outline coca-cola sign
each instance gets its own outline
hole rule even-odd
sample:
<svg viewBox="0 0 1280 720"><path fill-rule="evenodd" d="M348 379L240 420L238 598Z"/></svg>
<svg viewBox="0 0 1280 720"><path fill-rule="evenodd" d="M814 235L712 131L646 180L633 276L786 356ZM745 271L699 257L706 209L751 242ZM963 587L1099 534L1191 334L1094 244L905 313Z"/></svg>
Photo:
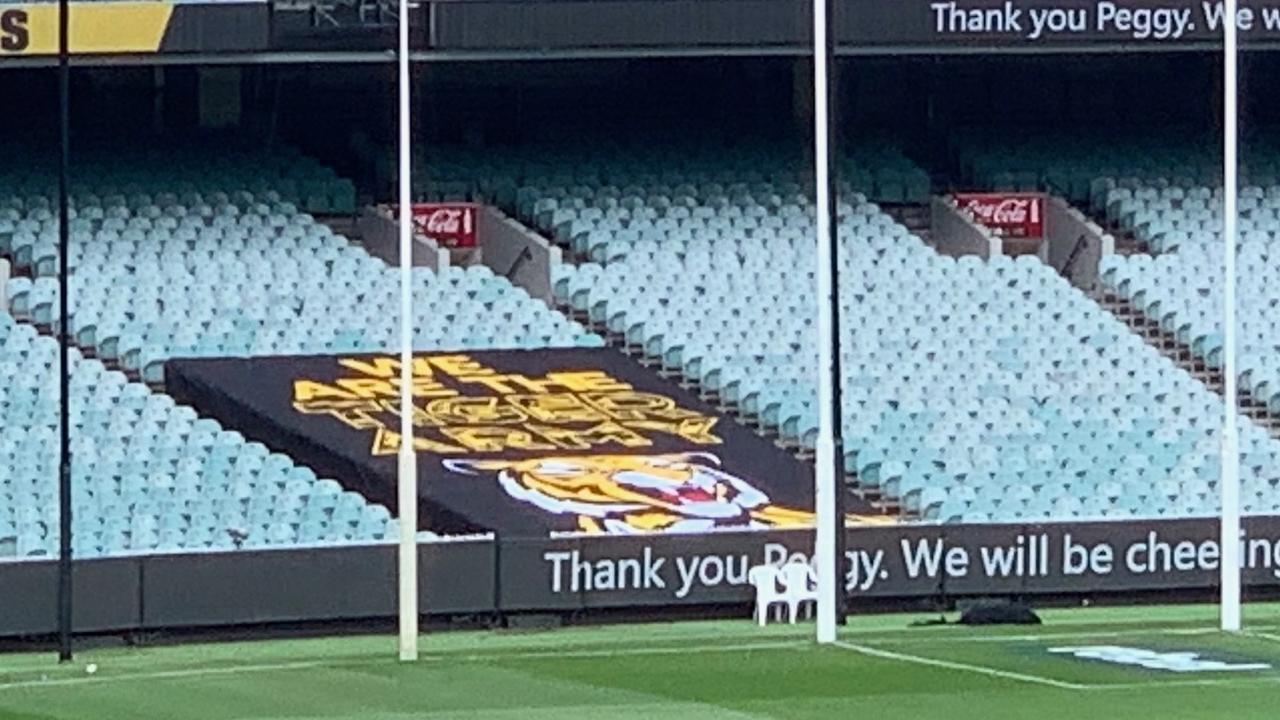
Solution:
<svg viewBox="0 0 1280 720"><path fill-rule="evenodd" d="M412 206L412 215L416 232L433 240L442 247L473 247L477 244L476 227L476 205L467 203L419 203Z"/></svg>
<svg viewBox="0 0 1280 720"><path fill-rule="evenodd" d="M1002 237L1040 238L1044 235L1043 216L1043 195L1036 193L958 193L953 196L958 209L970 215L975 222L989 228Z"/></svg>

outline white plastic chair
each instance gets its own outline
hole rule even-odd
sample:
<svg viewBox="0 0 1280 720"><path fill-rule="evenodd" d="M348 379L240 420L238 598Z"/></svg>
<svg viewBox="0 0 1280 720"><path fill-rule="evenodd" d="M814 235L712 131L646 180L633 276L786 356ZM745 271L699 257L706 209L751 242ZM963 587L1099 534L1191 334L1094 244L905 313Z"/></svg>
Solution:
<svg viewBox="0 0 1280 720"><path fill-rule="evenodd" d="M779 589L779 569L772 565L760 565L751 568L748 574L748 580L755 589L756 593L754 616L761 628L767 624L769 607L776 604L788 604L787 594Z"/></svg>
<svg viewBox="0 0 1280 720"><path fill-rule="evenodd" d="M801 603L816 603L818 599L815 574L809 563L791 562L783 566L780 572L781 579L784 587L784 600L788 607L790 623L795 624ZM808 616L812 617L812 606L808 607Z"/></svg>

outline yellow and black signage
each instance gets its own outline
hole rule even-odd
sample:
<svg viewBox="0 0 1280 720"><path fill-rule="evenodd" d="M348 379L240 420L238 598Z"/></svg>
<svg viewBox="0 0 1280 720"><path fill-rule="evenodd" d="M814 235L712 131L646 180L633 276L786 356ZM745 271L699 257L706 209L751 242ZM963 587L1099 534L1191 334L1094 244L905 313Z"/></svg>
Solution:
<svg viewBox="0 0 1280 720"><path fill-rule="evenodd" d="M413 359L412 420L423 501L434 524L521 534L568 530L619 534L649 531L696 532L729 528L779 528L811 524L813 471L773 444L724 417L695 396L614 351L575 349L422 354ZM400 450L399 361L393 356L171 361L166 371L171 394L232 427L380 502L394 503L397 454Z"/></svg>
<svg viewBox="0 0 1280 720"><path fill-rule="evenodd" d="M483 364L468 354L421 356L415 358L412 374L414 444L417 451L453 456L514 451L551 452L586 451L600 447L653 448L655 435L667 434L697 446L713 446L723 442L713 433L719 418L682 407L669 395L642 392L599 369L556 369L533 377L519 372L503 373ZM371 431L371 455L395 454L399 447L399 361L393 357L339 358L340 376L328 378L300 378L293 381L293 405L301 413L325 414L354 429Z"/></svg>
<svg viewBox="0 0 1280 720"><path fill-rule="evenodd" d="M190 52L264 49L267 45L268 7L265 2L178 3L161 1L124 2L100 1L70 3L68 47L73 54L146 54L162 52ZM50 2L0 5L0 58L11 56L54 56L59 50L59 4Z"/></svg>
<svg viewBox="0 0 1280 720"><path fill-rule="evenodd" d="M72 4L69 25L69 48L76 53L152 53L158 51L173 12L173 4L165 2L87 2ZM0 6L0 49L4 54L35 55L57 54L59 44L59 5L45 2L29 4Z"/></svg>

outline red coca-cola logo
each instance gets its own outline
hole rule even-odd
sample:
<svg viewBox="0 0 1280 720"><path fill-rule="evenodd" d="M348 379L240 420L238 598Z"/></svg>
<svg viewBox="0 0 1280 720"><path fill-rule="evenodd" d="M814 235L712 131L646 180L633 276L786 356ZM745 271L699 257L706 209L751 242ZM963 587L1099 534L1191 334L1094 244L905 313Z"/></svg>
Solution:
<svg viewBox="0 0 1280 720"><path fill-rule="evenodd" d="M465 211L462 209L443 208L435 210L428 215L419 219L421 227L429 234L455 234L461 231L462 221Z"/></svg>
<svg viewBox="0 0 1280 720"><path fill-rule="evenodd" d="M413 207L413 223L418 232L436 241L444 247L468 247L476 245L475 210L474 206L467 204L418 204Z"/></svg>
<svg viewBox="0 0 1280 720"><path fill-rule="evenodd" d="M966 207L975 217L999 224L1020 224L1028 221L1034 201L1029 198L1023 199L1010 198L997 201L985 201L977 199L971 199Z"/></svg>
<svg viewBox="0 0 1280 720"><path fill-rule="evenodd" d="M956 198L958 207L972 216L975 221L996 231L1001 234L1015 234L1028 237L1040 237L1043 231L1041 212L1041 198L1033 195L958 194Z"/></svg>

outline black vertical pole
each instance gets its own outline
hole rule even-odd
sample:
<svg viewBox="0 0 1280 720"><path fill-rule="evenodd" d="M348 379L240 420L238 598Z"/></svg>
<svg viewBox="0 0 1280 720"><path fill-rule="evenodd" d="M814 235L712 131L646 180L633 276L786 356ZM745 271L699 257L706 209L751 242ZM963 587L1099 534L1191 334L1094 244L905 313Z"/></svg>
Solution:
<svg viewBox="0 0 1280 720"><path fill-rule="evenodd" d="M69 208L69 49L68 44L69 0L59 0L59 120L60 142L59 191L59 352L60 414L59 418L60 442L59 481L59 563L58 610L59 660L65 662L72 660L72 519L69 396L69 333L68 310Z"/></svg>
<svg viewBox="0 0 1280 720"><path fill-rule="evenodd" d="M837 624L846 624L847 602L845 587L846 568L845 507L846 485L844 479L844 467L842 421L842 387L840 287L839 278L840 252L838 215L839 195L839 152L840 129L838 124L839 76L835 53L835 29L838 4L833 0L823 0L826 4L827 23L824 44L828 73L827 93L828 161L829 228L831 305L833 358L832 363L832 400L834 459L832 470L835 474L833 499L837 526L833 559L836 565L835 576L837 585L836 602Z"/></svg>

